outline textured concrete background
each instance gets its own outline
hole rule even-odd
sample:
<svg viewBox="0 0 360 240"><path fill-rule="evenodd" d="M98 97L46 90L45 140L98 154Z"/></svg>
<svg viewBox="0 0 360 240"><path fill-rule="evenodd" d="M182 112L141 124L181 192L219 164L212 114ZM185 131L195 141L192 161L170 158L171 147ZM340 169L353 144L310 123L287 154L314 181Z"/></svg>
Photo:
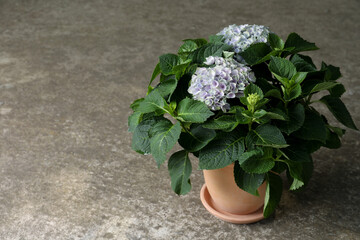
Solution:
<svg viewBox="0 0 360 240"><path fill-rule="evenodd" d="M131 135L127 131L127 117L130 113L128 106L133 100L144 95L148 80L160 54L176 51L182 39L208 36L231 24L264 24L284 38L292 31L317 44L321 50L311 53L318 65L322 60L342 68L342 81L349 91L342 98L352 113L356 124L360 127L360 95L359 76L360 2L356 0L290 1L286 0L268 1L235 0L225 1L205 0L187 1L115 1L54 1L8 1L0 0L0 239L8 240L25 239L244 239L360 239L360 167L359 132L349 130L343 139L343 147L338 150L321 150L314 155L316 170L308 189L300 194L285 192L274 217L255 224L235 225L223 222L210 215L201 205L199 191L203 183L202 172L194 170L192 177L193 188L189 195L178 197L172 192L166 167L158 169L151 157L135 154L130 148ZM197 168L196 159L193 159L193 169Z"/></svg>

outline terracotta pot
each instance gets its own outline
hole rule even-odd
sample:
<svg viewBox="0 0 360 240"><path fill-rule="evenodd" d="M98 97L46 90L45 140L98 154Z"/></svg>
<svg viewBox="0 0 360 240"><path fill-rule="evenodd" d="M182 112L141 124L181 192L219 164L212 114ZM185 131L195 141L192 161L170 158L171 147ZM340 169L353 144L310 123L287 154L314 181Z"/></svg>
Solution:
<svg viewBox="0 0 360 240"><path fill-rule="evenodd" d="M204 170L203 172L205 180L205 184L202 190L201 199L207 210L214 215L226 221L237 223L248 223L261 220L263 218L262 214L262 210L264 202L266 187L265 181L259 188L258 191L260 196L255 196L240 189L235 182L233 173L234 163L224 168L213 170Z"/></svg>

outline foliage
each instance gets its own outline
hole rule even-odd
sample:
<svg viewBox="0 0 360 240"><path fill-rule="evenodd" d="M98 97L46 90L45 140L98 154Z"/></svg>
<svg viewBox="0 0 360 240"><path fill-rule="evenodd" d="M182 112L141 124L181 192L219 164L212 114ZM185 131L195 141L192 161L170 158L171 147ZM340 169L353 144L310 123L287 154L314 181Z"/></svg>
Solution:
<svg viewBox="0 0 360 240"><path fill-rule="evenodd" d="M239 53L239 48L226 44L222 35L211 36L209 42L204 39L186 39L177 54L167 54L160 56L149 83L147 95L143 98L135 100L131 106L133 113L129 118L129 131L133 132L132 147L136 152L143 154L152 154L159 168L166 161L168 153L178 141L183 149L171 155L168 165L172 189L178 194L185 194L191 190L190 176L192 169L189 157L190 152L199 158L199 169L218 169L234 163L234 178L238 186L251 194L258 195L257 189L265 180L267 184L264 211L264 217L270 216L279 202L283 187L279 174L285 171L291 183L290 190L295 190L305 187L309 180L313 169L311 154L321 147L337 148L341 146L340 139L345 131L339 127L331 126L323 115L314 108L313 102L323 103L341 124L349 128L358 130L340 97L345 91L344 86L336 81L341 75L339 68L323 63L320 69L316 68L310 57L299 53L318 49L315 44L305 40L295 33L291 33L285 42L277 34L269 33L267 39L261 42L255 42ZM187 91L198 68L210 75L216 73L216 68L209 70L216 59L230 59L235 62L240 57L257 77L255 83L247 81L243 91L227 99L228 109L212 109L205 103L196 99ZM160 74L159 83L153 88L152 83ZM316 101L312 100L320 91L322 97Z"/></svg>

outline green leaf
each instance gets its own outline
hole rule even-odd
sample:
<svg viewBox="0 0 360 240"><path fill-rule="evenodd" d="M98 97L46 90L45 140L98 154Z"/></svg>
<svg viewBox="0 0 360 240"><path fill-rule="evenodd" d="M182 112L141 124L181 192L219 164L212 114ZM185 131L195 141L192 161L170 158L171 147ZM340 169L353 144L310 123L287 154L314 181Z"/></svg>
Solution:
<svg viewBox="0 0 360 240"><path fill-rule="evenodd" d="M213 119L202 124L203 127L206 128L211 129L222 130L226 132L230 132L235 129L238 124L237 119L236 121L235 115L225 115L215 119Z"/></svg>
<svg viewBox="0 0 360 240"><path fill-rule="evenodd" d="M253 131L256 135L258 137L256 141L256 145L267 146L278 148L286 147L288 146L280 130L276 127L272 125L268 124L264 124L259 126Z"/></svg>
<svg viewBox="0 0 360 240"><path fill-rule="evenodd" d="M241 164L241 168L245 171L249 173L255 173L259 174L268 172L269 171L273 168L275 164L274 160L270 158L256 157L252 157L248 159Z"/></svg>
<svg viewBox="0 0 360 240"><path fill-rule="evenodd" d="M301 162L298 162L290 160L284 159L286 160L280 160L284 162L288 165L288 167L290 175L293 179L293 181L290 187L290 190L296 190L304 185L304 181L302 177L303 173L303 166Z"/></svg>
<svg viewBox="0 0 360 240"><path fill-rule="evenodd" d="M251 94L255 94L255 93L259 95L259 96L261 100L264 96L262 91L259 87L252 83L251 83L244 89L244 93L245 97L248 97L250 93Z"/></svg>
<svg viewBox="0 0 360 240"><path fill-rule="evenodd" d="M338 135L335 133L327 129L327 135L326 142L324 146L325 147L331 149L337 149L341 147L341 142Z"/></svg>
<svg viewBox="0 0 360 240"><path fill-rule="evenodd" d="M343 102L338 98L335 98L329 95L328 95L321 98L320 101L326 105L330 111L340 123L349 128L356 130L358 130L358 129L353 121L351 116Z"/></svg>
<svg viewBox="0 0 360 240"><path fill-rule="evenodd" d="M197 47L200 47L206 44L207 44L207 40L202 38L197 38L199 39L187 39L183 40L184 42L191 41L195 43L196 43Z"/></svg>
<svg viewBox="0 0 360 240"><path fill-rule="evenodd" d="M285 43L285 48L292 47L294 47L294 49L290 51L292 54L304 51L308 51L317 50L319 49L315 44L307 41L302 38L297 34L295 33L290 33Z"/></svg>
<svg viewBox="0 0 360 240"><path fill-rule="evenodd" d="M190 54L188 58L191 59L193 63L203 64L208 56L216 56L221 57L223 52L224 51L228 51L232 49L233 48L228 45L223 43L208 43L199 48Z"/></svg>
<svg viewBox="0 0 360 240"><path fill-rule="evenodd" d="M265 95L265 97L273 97L277 99L280 99L281 101L282 97L281 92L277 89L272 89L268 91L267 91Z"/></svg>
<svg viewBox="0 0 360 240"><path fill-rule="evenodd" d="M311 157L307 150L306 146L302 144L304 142L300 142L293 146L290 146L281 150L286 156L289 159L293 161L300 162L309 162L311 161Z"/></svg>
<svg viewBox="0 0 360 240"><path fill-rule="evenodd" d="M292 62L286 59L278 57L271 57L271 60L269 64L269 68L271 72L279 76L284 78L291 79L295 74L296 73L296 69Z"/></svg>
<svg viewBox="0 0 360 240"><path fill-rule="evenodd" d="M340 98L343 94L346 91L344 86L343 85L338 83L339 84L336 84L333 88L329 89L329 92L332 97L336 98Z"/></svg>
<svg viewBox="0 0 360 240"><path fill-rule="evenodd" d="M284 47L284 42L280 37L273 33L270 33L268 37L268 42L269 42L271 47L275 50L276 49L283 49Z"/></svg>
<svg viewBox="0 0 360 240"><path fill-rule="evenodd" d="M234 167L234 175L235 181L238 187L247 192L256 196L260 196L257 190L261 185L263 183L265 174L261 174L249 173L245 172L240 166L238 162L239 161L236 161Z"/></svg>
<svg viewBox="0 0 360 240"><path fill-rule="evenodd" d="M267 55L272 51L270 47L265 43L257 43L253 44L244 51L238 54L244 58L245 62L250 65L253 65L258 63L259 62Z"/></svg>
<svg viewBox="0 0 360 240"><path fill-rule="evenodd" d="M155 68L152 74L151 81L150 79L149 86L150 86L155 78L161 73L160 66L160 64L158 63Z"/></svg>
<svg viewBox="0 0 360 240"><path fill-rule="evenodd" d="M297 130L303 125L305 118L305 110L302 104L299 103L291 107L289 107L288 112L288 121L277 121L276 124L279 129L283 132L284 132L288 135Z"/></svg>
<svg viewBox="0 0 360 240"><path fill-rule="evenodd" d="M286 92L284 98L286 101L290 101L299 97L300 96L302 91L301 88L300 84L297 84L293 86L290 90L286 90Z"/></svg>
<svg viewBox="0 0 360 240"><path fill-rule="evenodd" d="M342 137L345 133L346 132L345 129L340 128L328 125L327 124L327 128L329 128L332 132L336 133L339 137Z"/></svg>
<svg viewBox="0 0 360 240"><path fill-rule="evenodd" d="M212 43L219 43L223 42L224 36L222 35L213 35L209 36L209 42Z"/></svg>
<svg viewBox="0 0 360 240"><path fill-rule="evenodd" d="M150 94L148 94L145 98L139 105L137 109L137 111L141 112L142 113L147 113L157 111L163 112L167 111L164 108L165 104L166 104L165 100L160 94L157 90L153 90Z"/></svg>
<svg viewBox="0 0 360 240"><path fill-rule="evenodd" d="M249 117L246 113L245 115L246 111L245 109L238 108L240 109L236 109L236 115L235 115L237 123L242 124L247 124L251 122L252 118L253 117Z"/></svg>
<svg viewBox="0 0 360 240"><path fill-rule="evenodd" d="M177 119L178 119L184 122L201 123L214 114L213 112L209 110L209 109L205 103L188 98L184 98L179 104L177 110L178 114Z"/></svg>
<svg viewBox="0 0 360 240"><path fill-rule="evenodd" d="M292 78L291 80L292 80L296 81L294 82L300 84L306 77L307 76L307 72L297 72Z"/></svg>
<svg viewBox="0 0 360 240"><path fill-rule="evenodd" d="M128 119L128 124L129 128L128 131L130 132L134 132L135 130L135 129L140 122L141 121L142 113L140 112L135 112L129 116Z"/></svg>
<svg viewBox="0 0 360 240"><path fill-rule="evenodd" d="M175 73L176 79L180 79L185 73L188 66L190 65L191 61L192 60L186 60L185 62L177 65L173 67L172 73L173 71L174 75Z"/></svg>
<svg viewBox="0 0 360 240"><path fill-rule="evenodd" d="M311 110L306 110L305 113L305 118L303 126L297 131L293 133L296 137L301 139L308 140L314 140L319 141L323 143L325 143L326 139L326 129L325 124L321 116L319 115L315 112Z"/></svg>
<svg viewBox="0 0 360 240"><path fill-rule="evenodd" d="M190 152L196 152L200 150L204 147L212 140L216 137L216 133L214 130L210 129L203 128L203 125L199 125L195 126L192 125L190 130L190 134L185 132L182 132L180 136L179 143L183 148Z"/></svg>
<svg viewBox="0 0 360 240"><path fill-rule="evenodd" d="M144 98L139 98L141 99L136 99L130 106L130 107L133 111L137 111L138 108L141 102L144 101Z"/></svg>
<svg viewBox="0 0 360 240"><path fill-rule="evenodd" d="M179 195L184 195L188 193L191 189L191 185L190 178L189 180L192 170L192 168L190 160L186 151L182 150L172 154L168 162L168 169L171 179L171 186L174 192Z"/></svg>
<svg viewBox="0 0 360 240"><path fill-rule="evenodd" d="M169 120L164 120L155 124L152 128L150 132L151 137L150 144L151 152L157 163L158 167L166 160L166 154L171 150L178 140L181 132L181 127L179 122L173 125Z"/></svg>
<svg viewBox="0 0 360 240"><path fill-rule="evenodd" d="M327 90L331 89L337 85L339 84L335 82L322 82L317 84L311 89L310 93L313 93L318 92L323 90Z"/></svg>
<svg viewBox="0 0 360 240"><path fill-rule="evenodd" d="M280 201L282 193L282 188L283 186L281 177L279 175L269 172L267 175L267 183L265 199L263 213L264 217L267 218L274 212L276 208Z"/></svg>
<svg viewBox="0 0 360 240"><path fill-rule="evenodd" d="M220 136L216 139L212 141L200 151L199 160L199 169L217 169L225 167L237 160L241 155L244 151L244 137L240 134L236 132L225 134Z"/></svg>
<svg viewBox="0 0 360 240"><path fill-rule="evenodd" d="M296 54L292 56L290 60L294 65L295 66L297 71L300 72L313 72L317 70L316 67L311 60L311 58L309 59L305 58L308 56L298 55L300 54Z"/></svg>
<svg viewBox="0 0 360 240"><path fill-rule="evenodd" d="M176 88L177 84L177 80L174 78L169 78L163 81L153 89L157 89L157 90L160 95L160 96L165 97L172 94L173 92Z"/></svg>
<svg viewBox="0 0 360 240"><path fill-rule="evenodd" d="M198 48L198 45L192 40L185 40L183 45L181 45L178 51L179 56L183 57L181 58L186 58L189 54Z"/></svg>
<svg viewBox="0 0 360 240"><path fill-rule="evenodd" d="M334 81L340 78L341 76L340 68L332 65L327 65L326 63L322 62L321 70L324 71L325 71L324 80L327 81Z"/></svg>
<svg viewBox="0 0 360 240"><path fill-rule="evenodd" d="M251 158L256 156L258 157L263 155L264 153L261 148L256 148L256 149L244 152L245 153L242 153L238 160L239 164L241 165L246 161Z"/></svg>
<svg viewBox="0 0 360 240"><path fill-rule="evenodd" d="M267 114L265 115L271 119L273 119L285 121L288 119L287 115L281 110L277 108L273 108L275 109L272 109L266 113Z"/></svg>
<svg viewBox="0 0 360 240"><path fill-rule="evenodd" d="M164 54L159 57L159 65L160 69L163 74L168 75L173 73L173 67L179 64L180 60L180 59L177 55L173 54Z"/></svg>
<svg viewBox="0 0 360 240"><path fill-rule="evenodd" d="M132 149L139 153L144 154L149 154L151 153L150 144L150 137L149 132L152 127L158 122L160 118L153 118L142 121L138 124L135 129L133 133L132 140Z"/></svg>

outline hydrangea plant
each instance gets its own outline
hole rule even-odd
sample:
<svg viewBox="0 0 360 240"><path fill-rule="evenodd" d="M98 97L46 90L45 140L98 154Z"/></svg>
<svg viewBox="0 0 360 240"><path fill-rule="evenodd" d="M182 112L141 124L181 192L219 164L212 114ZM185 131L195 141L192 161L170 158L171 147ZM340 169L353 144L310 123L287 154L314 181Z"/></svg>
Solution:
<svg viewBox="0 0 360 240"><path fill-rule="evenodd" d="M160 57L150 80L146 97L135 100L131 105L133 112L129 119L129 131L133 133L132 148L137 152L143 154L152 154L159 168L167 159L167 154L178 142L183 149L172 154L168 161L168 168L171 180L171 187L179 196L188 193L191 188L190 177L192 170L189 154L192 154L199 159L199 169L219 169L234 163L234 180L241 189L254 195L258 195L257 189L265 180L267 185L263 215L267 217L271 215L280 200L283 188L282 178L278 175L284 172L291 183L290 190L298 190L307 185L314 169L311 154L321 147L335 149L341 146L340 139L346 131L342 128L330 124L324 115L315 108L314 102L323 103L340 123L346 127L358 130L341 98L346 88L337 81L341 76L339 68L323 62L318 69L310 57L299 52L318 50L316 45L305 40L295 33L290 33L285 41L264 26L248 25L232 25L209 37L209 41L202 39L186 39L176 54L165 54ZM159 83L153 87L153 82L160 74Z"/></svg>

